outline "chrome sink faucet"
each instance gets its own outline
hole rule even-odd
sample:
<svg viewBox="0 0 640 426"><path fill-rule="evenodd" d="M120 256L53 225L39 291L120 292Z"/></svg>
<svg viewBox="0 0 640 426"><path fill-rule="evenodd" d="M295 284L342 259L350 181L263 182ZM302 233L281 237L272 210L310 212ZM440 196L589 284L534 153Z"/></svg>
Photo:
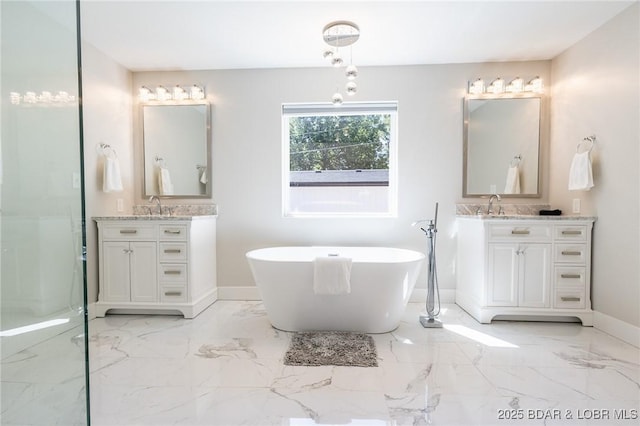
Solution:
<svg viewBox="0 0 640 426"><path fill-rule="evenodd" d="M158 206L158 210L160 217L162 214L162 207L161 202L159 197L155 195L152 195L149 199L149 203L153 203L154 199L157 202Z"/></svg>
<svg viewBox="0 0 640 426"><path fill-rule="evenodd" d="M502 201L500 195L496 194L494 194L490 196L488 205L487 210L487 215L489 215L493 214L492 207L493 201L497 199L498 202Z"/></svg>

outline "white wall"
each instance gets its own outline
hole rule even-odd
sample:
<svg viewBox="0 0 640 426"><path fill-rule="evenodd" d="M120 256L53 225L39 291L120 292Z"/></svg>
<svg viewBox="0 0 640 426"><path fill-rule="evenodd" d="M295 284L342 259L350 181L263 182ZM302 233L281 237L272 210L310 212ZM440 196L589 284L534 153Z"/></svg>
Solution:
<svg viewBox="0 0 640 426"><path fill-rule="evenodd" d="M87 294L89 303L96 301L98 292L98 263L97 228L95 222L90 219L95 216L114 215L118 213L116 207L117 199L122 199L125 211L130 213L134 202L134 185L139 184L133 180L134 163L133 158L134 146L133 142L131 86L131 73L126 69L90 45L84 43L82 47L84 151L87 246ZM121 168L124 192L116 193L103 193L102 188L103 157L95 150L100 143L109 144L117 153Z"/></svg>
<svg viewBox="0 0 640 426"><path fill-rule="evenodd" d="M583 214L591 214L599 216L594 228L592 299L594 310L638 327L640 326L640 238L639 154L640 126L639 54L640 50L639 7L637 3L552 60L552 78L553 82L551 124L550 177L550 201L556 207L570 212L572 199L577 198L581 200ZM568 170L578 142L588 135L596 135L597 141L592 152L595 187L589 192L567 191Z"/></svg>
<svg viewBox="0 0 640 426"><path fill-rule="evenodd" d="M213 171L213 200L219 207L218 232L218 286L253 286L254 282L245 258L245 252L259 247L283 245L379 245L426 250L425 235L409 225L417 219L433 217L435 202L439 202L438 266L441 289L455 288L455 203L462 200L462 101L468 81L476 78L540 76L549 82L550 61L535 62L386 67L361 67L358 79L359 92L354 101L398 100L399 106L398 120L399 132L399 214L397 219L318 219L282 218L281 210L281 104L291 102L328 102L338 83L344 85L345 78L332 68L134 73L134 88L144 85L203 84L212 105ZM425 288L425 273L419 279L418 286ZM138 202L145 202L137 192ZM542 183L545 196L546 178ZM138 139L136 151L141 150Z"/></svg>

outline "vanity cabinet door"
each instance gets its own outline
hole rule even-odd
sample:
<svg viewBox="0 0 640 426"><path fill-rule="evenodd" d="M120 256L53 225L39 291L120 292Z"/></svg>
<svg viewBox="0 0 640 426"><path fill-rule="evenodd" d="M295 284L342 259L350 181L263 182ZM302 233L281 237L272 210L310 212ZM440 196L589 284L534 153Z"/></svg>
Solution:
<svg viewBox="0 0 640 426"><path fill-rule="evenodd" d="M131 242L130 270L131 284L131 302L158 302L157 264L157 242Z"/></svg>
<svg viewBox="0 0 640 426"><path fill-rule="evenodd" d="M130 293L129 242L113 241L103 242L103 257L102 261L103 277L100 288L100 300L115 302L126 302L130 301Z"/></svg>
<svg viewBox="0 0 640 426"><path fill-rule="evenodd" d="M503 244L499 243L489 244L488 257L488 265L487 306L517 306L518 301L517 297L518 283L518 244L507 243Z"/></svg>
<svg viewBox="0 0 640 426"><path fill-rule="evenodd" d="M518 306L524 307L541 308L549 307L550 303L551 249L549 244L530 244L520 246L519 263L519 289Z"/></svg>

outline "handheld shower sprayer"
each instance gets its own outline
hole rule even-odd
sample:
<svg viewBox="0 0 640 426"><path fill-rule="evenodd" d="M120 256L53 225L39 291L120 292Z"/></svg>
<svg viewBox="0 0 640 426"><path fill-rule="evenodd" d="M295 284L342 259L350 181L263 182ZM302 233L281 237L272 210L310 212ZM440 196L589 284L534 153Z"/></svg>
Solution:
<svg viewBox="0 0 640 426"><path fill-rule="evenodd" d="M419 319L424 328L442 328L442 322L436 318L440 313L440 297L437 279L436 256L435 250L436 246L437 221L438 211L438 203L436 203L434 219L424 220L420 220L413 223L412 226L417 226L422 223L427 223L426 230L424 227L420 227L427 237L427 259L428 263L427 278L427 290L426 311L427 315L421 315Z"/></svg>

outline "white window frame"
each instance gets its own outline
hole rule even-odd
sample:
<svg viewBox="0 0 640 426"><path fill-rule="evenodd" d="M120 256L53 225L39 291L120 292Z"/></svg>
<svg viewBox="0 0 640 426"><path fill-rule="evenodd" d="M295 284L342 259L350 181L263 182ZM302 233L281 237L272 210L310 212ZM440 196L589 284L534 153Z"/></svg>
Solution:
<svg viewBox="0 0 640 426"><path fill-rule="evenodd" d="M366 217L385 218L397 218L397 210L398 198L397 194L398 180L398 104L396 100L386 102L349 102L337 107L329 103L286 104L282 104L282 213L283 217L318 218L326 218L330 217L339 218L347 218L351 217L358 218ZM350 115L360 115L375 113L390 114L389 166L388 201L387 211L383 212L307 212L291 211L290 206L290 148L289 117L313 115L317 116Z"/></svg>

